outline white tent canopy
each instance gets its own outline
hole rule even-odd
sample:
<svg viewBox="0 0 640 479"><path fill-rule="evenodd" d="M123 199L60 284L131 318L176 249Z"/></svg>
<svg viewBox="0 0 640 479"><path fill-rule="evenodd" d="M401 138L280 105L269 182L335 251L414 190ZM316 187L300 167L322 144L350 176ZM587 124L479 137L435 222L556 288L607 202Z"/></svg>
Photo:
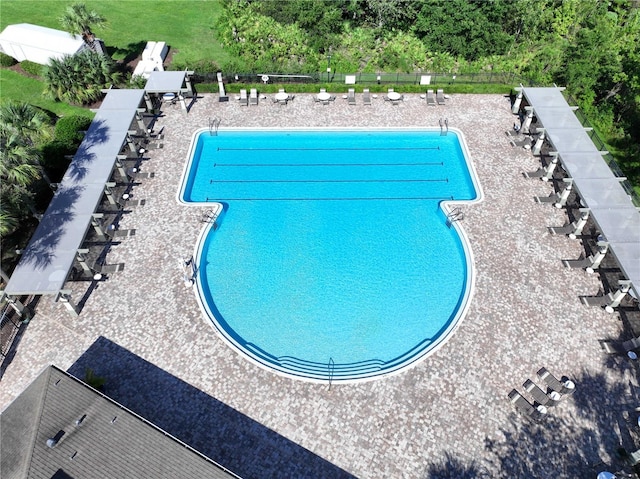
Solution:
<svg viewBox="0 0 640 479"><path fill-rule="evenodd" d="M7 26L0 34L0 50L20 62L26 60L44 65L48 64L51 58L59 59L66 55L74 55L85 47L81 36L75 35L62 31L30 24L24 23Z"/></svg>

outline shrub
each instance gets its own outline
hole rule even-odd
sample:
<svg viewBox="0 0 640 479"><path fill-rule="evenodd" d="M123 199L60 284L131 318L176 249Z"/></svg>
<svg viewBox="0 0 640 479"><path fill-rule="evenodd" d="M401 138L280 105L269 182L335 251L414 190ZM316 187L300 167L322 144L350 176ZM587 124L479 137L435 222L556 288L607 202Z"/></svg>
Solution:
<svg viewBox="0 0 640 479"><path fill-rule="evenodd" d="M200 74L213 73L220 71L220 69L217 63L211 60L203 60L205 59L192 62L178 61L180 62L174 62L169 66L169 70L176 71L193 70Z"/></svg>
<svg viewBox="0 0 640 479"><path fill-rule="evenodd" d="M85 116L77 115L71 115L59 119L55 127L55 141L65 145L72 149L76 148L83 139L83 134L79 132L86 130L91 123L91 119Z"/></svg>
<svg viewBox="0 0 640 479"><path fill-rule="evenodd" d="M44 69L43 74L45 85L45 90L50 98L74 104L88 104L99 100L102 96L102 90L120 82L121 74L115 71L115 65L111 59L103 55L90 50L86 50L80 53L70 56L65 56L61 59L51 58L48 68Z"/></svg>
<svg viewBox="0 0 640 479"><path fill-rule="evenodd" d="M145 85L146 85L147 79L142 75L129 75L129 83L131 87L131 88L138 89L144 89Z"/></svg>
<svg viewBox="0 0 640 479"><path fill-rule="evenodd" d="M17 62L14 58L8 55L1 52L0 53L0 66L3 67L9 67L15 65Z"/></svg>
<svg viewBox="0 0 640 479"><path fill-rule="evenodd" d="M71 147L68 143L57 140L54 139L41 147L43 165L46 169L49 177L51 181L56 182L60 181L69 165L71 160L65 156L75 154L75 148Z"/></svg>
<svg viewBox="0 0 640 479"><path fill-rule="evenodd" d="M38 77L42 76L43 65L26 60L25 60L20 63L21 67L25 72Z"/></svg>

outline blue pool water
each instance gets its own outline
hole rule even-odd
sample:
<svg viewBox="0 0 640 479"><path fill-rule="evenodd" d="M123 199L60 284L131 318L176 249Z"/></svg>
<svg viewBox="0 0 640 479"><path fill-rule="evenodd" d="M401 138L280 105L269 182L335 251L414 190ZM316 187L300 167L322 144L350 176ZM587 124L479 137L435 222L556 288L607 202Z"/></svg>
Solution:
<svg viewBox="0 0 640 479"><path fill-rule="evenodd" d="M430 352L452 332L469 300L472 276L470 259L455 223L448 222L439 204L443 201L471 201L479 197L457 134L410 130L382 131L265 131L225 130L211 136L207 130L194 138L190 162L185 172L180 200L195 203L223 203L224 209L216 224L203 234L198 245L198 294L209 317L227 340L255 362L291 376L320 380L349 381L383 375L403 368Z"/></svg>

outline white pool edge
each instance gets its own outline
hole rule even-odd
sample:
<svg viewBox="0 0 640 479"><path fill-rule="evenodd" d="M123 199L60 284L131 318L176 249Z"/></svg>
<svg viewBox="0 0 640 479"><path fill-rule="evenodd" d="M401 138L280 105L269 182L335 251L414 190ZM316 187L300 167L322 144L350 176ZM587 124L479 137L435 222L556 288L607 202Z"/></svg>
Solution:
<svg viewBox="0 0 640 479"><path fill-rule="evenodd" d="M462 323L468 312L475 291L476 281L476 269L474 256L468 236L459 221L451 221L450 225L455 229L461 241L465 255L467 274L466 286L455 317L449 322L449 326L439 335L437 339L419 354L412 356L410 360L382 373L352 378L319 378L293 374L287 370L280 369L273 363L266 363L257 359L246 347L237 343L219 324L205 299L198 273L195 278L194 291L198 305L204 317L213 327L222 340L244 359L265 370L286 378L321 384L355 384L387 378L404 372L414 367L445 345ZM484 194L479 181L476 169L463 132L456 128L449 128L449 132L456 134L469 170L469 174L477 197L471 200L443 200L439 204L446 218L456 206L478 204L484 200ZM223 211L223 204L218 202L187 202L183 200L187 176L190 170L199 135L211 131L207 128L202 128L195 131L191 139L184 168L180 180L180 185L176 199L178 203L187 206L205 206L216 209L218 217ZM293 127L286 130L301 131L334 131L338 132L351 131L414 131L437 132L442 130L436 127L417 128L413 127L401 128L368 127L340 128L320 127L316 128L300 127ZM204 225L195 243L193 255L198 272L201 262L202 246L210 231L217 224L215 222ZM250 128L234 127L219 129L223 131L281 131L283 128Z"/></svg>

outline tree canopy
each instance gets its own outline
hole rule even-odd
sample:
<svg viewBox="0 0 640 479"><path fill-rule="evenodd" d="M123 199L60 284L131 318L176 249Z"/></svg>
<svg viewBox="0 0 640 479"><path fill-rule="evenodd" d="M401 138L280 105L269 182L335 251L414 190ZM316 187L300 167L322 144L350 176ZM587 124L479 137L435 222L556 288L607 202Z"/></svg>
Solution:
<svg viewBox="0 0 640 479"><path fill-rule="evenodd" d="M70 33L81 35L83 39L87 44L92 45L95 37L92 31L92 26L104 26L107 19L95 11L87 9L86 5L82 3L76 3L67 7L60 19L61 26Z"/></svg>

